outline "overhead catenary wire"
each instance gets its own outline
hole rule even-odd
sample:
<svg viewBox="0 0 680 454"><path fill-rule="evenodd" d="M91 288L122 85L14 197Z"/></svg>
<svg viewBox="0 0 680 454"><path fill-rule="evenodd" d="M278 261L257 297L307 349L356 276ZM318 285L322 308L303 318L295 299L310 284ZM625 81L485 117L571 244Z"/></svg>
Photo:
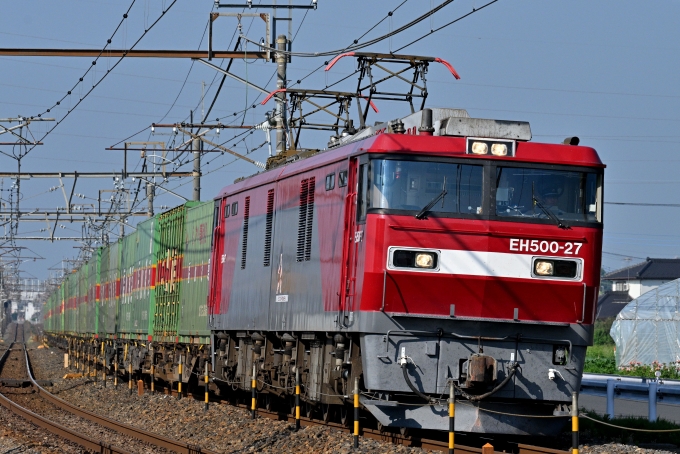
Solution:
<svg viewBox="0 0 680 454"><path fill-rule="evenodd" d="M454 0L449 0L442 3L438 6L432 9L423 15L407 24L394 30L387 34L359 45L364 47L381 41L401 32L423 20L431 16L436 12L453 1ZM409 0L404 0L392 11L388 12L388 14L372 27L357 39L351 45L344 49L336 51L328 52L328 55L334 55L339 52L356 49L359 40L376 28L379 24L392 17L393 13ZM206 175L227 166L236 161L237 160L233 160L205 173ZM341 82L356 73L356 70L354 73L344 77L337 81L325 87L328 88ZM298 84L324 66L320 66L304 77L297 81ZM253 132L248 130L223 143L230 142L238 137ZM175 162L176 167L184 165L190 161L190 158L183 161ZM248 106L238 113L244 113L249 110L256 107L256 103L251 106ZM214 104L219 93L219 89L209 109L210 112ZM253 149L249 149L246 154L249 154L263 146L261 145ZM459 20L470 15L472 13L468 13L457 20ZM297 55L297 53L291 52L285 52L286 54ZM189 183L181 183L176 187L180 187ZM321 53L314 53L313 56L321 56ZM234 146L238 143L245 140L245 138L233 144ZM251 41L246 38L244 36L244 41ZM455 22L455 21L454 21L446 25L448 26ZM238 115L236 112L234 116ZM432 30L429 34L433 33ZM259 47L259 43L256 43Z"/></svg>
<svg viewBox="0 0 680 454"><path fill-rule="evenodd" d="M92 86L84 95L80 97L76 104L72 106L62 118L56 122L52 128L48 129L46 133L39 139L39 142L43 140L63 122L82 102L89 94L93 92L110 73L122 62L126 55L123 55L109 68L99 80L95 82ZM161 20L177 1L178 0L174 0L168 6L160 15L142 34L129 48L130 51L135 48L139 43L157 23ZM37 146L33 145L24 152L24 156ZM96 65L96 60L92 62L92 66ZM82 81L82 76L79 81ZM40 117L41 113L37 116ZM45 112L49 112L49 108L48 110Z"/></svg>
<svg viewBox="0 0 680 454"><path fill-rule="evenodd" d="M394 14L397 10L403 6L408 0L404 0L392 10L388 12L385 16L360 36L353 41L356 42L361 39L373 30L379 25ZM247 111L258 107L257 102L261 96L258 95L254 104L232 114L235 118L241 114L245 114ZM309 77L325 66L325 64L318 67L297 81L298 85L305 79ZM329 88L339 83L357 73L355 70L354 72L327 86L324 88ZM220 84L220 87L213 100L206 116L207 119L218 97L222 84ZM221 144L223 145L243 135L248 134L249 131L245 131L239 134L238 134L231 139L224 142ZM142 132L148 128L144 128L138 132L119 142L114 145L115 146L121 143L125 140L127 140ZM304 21L304 17L296 32L295 37L298 34ZM276 73L274 72L265 86L269 85ZM184 165L190 161L188 158L187 160L178 164L178 166ZM231 124L237 121L239 121L236 119L225 124ZM218 118L214 119L219 122L225 118ZM232 42L234 37L236 35L232 35ZM179 93L175 101L179 98ZM189 74L187 74L187 78L184 80L188 79ZM294 82L292 86L297 85ZM223 80L227 77L223 76ZM346 47L343 51L347 50ZM238 143L237 141L234 146ZM306 18L307 11L305 15Z"/></svg>
<svg viewBox="0 0 680 454"><path fill-rule="evenodd" d="M50 112L50 110L55 108L61 104L76 88L84 83L84 78L94 67L111 43L123 24L128 18L130 12L136 1L137 0L132 0L132 1L113 32L96 58L70 90L50 107L35 116L40 117L45 114Z"/></svg>
<svg viewBox="0 0 680 454"><path fill-rule="evenodd" d="M299 57L309 57L334 56L340 53L350 51L356 51L380 42L398 34L416 25L434 14L455 0L445 0L444 2L408 23L388 33L362 43L357 40L351 45L343 49L337 49L329 51L308 53L310 52L303 52L281 51L268 46L264 46L257 42L253 41L242 35L243 39L257 45L262 49L280 53L287 55ZM387 16L391 18L391 11Z"/></svg>
<svg viewBox="0 0 680 454"><path fill-rule="evenodd" d="M473 7L472 11L453 20L444 25L437 28L429 32L401 47L395 50L396 53L403 49L410 46L423 39L467 17L483 9L492 4L497 2L499 0L493 0L477 8Z"/></svg>

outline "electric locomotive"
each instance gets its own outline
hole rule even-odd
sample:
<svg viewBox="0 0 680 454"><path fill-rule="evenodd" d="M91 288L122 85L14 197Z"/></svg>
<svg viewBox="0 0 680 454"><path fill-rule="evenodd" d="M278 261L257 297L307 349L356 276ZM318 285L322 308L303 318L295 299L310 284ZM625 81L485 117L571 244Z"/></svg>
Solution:
<svg viewBox="0 0 680 454"><path fill-rule="evenodd" d="M355 379L359 379L362 406L372 413L382 427L448 429L446 399L452 382L459 400L455 423L457 431L523 434L554 434L562 428L564 418L542 419L540 426L533 417L568 415L572 394L579 390L586 349L591 344L601 258L603 177L604 166L593 148L579 146L575 137L562 144L533 143L529 123L471 118L461 109L424 109L403 118L334 137L328 149L303 159L291 160L224 188L216 199L208 315L214 345L213 365L215 384L249 390L253 373L266 402L291 395L297 373L301 376L306 411L328 418L336 410L344 420Z"/></svg>

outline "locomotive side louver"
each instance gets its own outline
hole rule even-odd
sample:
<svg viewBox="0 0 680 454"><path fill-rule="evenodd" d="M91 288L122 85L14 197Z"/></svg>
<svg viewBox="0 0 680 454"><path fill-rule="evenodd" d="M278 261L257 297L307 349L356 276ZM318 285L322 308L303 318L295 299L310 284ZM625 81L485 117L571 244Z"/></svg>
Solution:
<svg viewBox="0 0 680 454"><path fill-rule="evenodd" d="M246 265L247 242L248 234L249 211L250 201L250 197L246 197L244 205L244 216L243 231L242 248L241 269L245 269Z"/></svg>
<svg viewBox="0 0 680 454"><path fill-rule="evenodd" d="M297 250L296 258L298 262L303 261L309 261L311 258L311 251L312 229L314 201L315 177L302 180L300 190L299 220L298 225Z"/></svg>
<svg viewBox="0 0 680 454"><path fill-rule="evenodd" d="M267 201L267 207L266 222L265 231L264 254L264 266L270 266L271 260L271 249L272 233L273 223L274 201L274 189L270 189L268 192Z"/></svg>
<svg viewBox="0 0 680 454"><path fill-rule="evenodd" d="M311 259L312 230L313 220L314 199L315 183L315 178L311 177L309 180L307 209L306 224L305 256L305 260L308 261Z"/></svg>

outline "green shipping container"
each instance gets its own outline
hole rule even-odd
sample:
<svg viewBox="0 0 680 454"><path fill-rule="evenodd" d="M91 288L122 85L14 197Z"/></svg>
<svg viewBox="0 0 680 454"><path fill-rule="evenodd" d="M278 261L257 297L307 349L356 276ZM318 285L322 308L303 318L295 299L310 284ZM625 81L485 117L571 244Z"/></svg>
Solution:
<svg viewBox="0 0 680 454"><path fill-rule="evenodd" d="M54 301L56 296L56 292L52 292L48 297L44 304L43 313L43 323L45 332L53 332L53 328L54 318L53 311L55 306Z"/></svg>
<svg viewBox="0 0 680 454"><path fill-rule="evenodd" d="M70 273L65 281L64 289L65 311L65 332L69 334L75 334L77 329L77 320L78 316L77 301L77 296L78 282L76 273Z"/></svg>
<svg viewBox="0 0 680 454"><path fill-rule="evenodd" d="M88 262L83 268L87 268L87 299L86 303L87 307L86 322L84 332L89 336L94 336L98 334L98 309L100 301L100 274L101 252L101 248L97 248Z"/></svg>
<svg viewBox="0 0 680 454"><path fill-rule="evenodd" d="M182 265L184 252L186 212L189 208L198 204L198 202L188 202L158 216L158 247L156 255L156 276L155 287L156 307L153 324L153 339L163 342L173 342L177 340L179 328L179 323L181 312L180 302L182 287Z"/></svg>
<svg viewBox="0 0 680 454"><path fill-rule="evenodd" d="M155 272L155 258L157 247L157 242L155 238L157 221L154 217L138 224L135 232L123 238L122 243L123 250L121 260L121 295L119 309L119 332L123 338L134 339L146 339L153 328L152 325L155 306L155 292L153 287Z"/></svg>
<svg viewBox="0 0 680 454"><path fill-rule="evenodd" d="M100 275L100 300L98 318L98 333L100 337L109 338L115 337L117 325L117 310L119 301L121 284L120 279L120 259L122 241L120 240L102 248L101 256Z"/></svg>
<svg viewBox="0 0 680 454"><path fill-rule="evenodd" d="M63 281L58 290L57 295L57 299L56 303L58 306L58 313L56 322L55 331L61 333L65 332L64 318L65 320L65 303L64 294L66 285Z"/></svg>
<svg viewBox="0 0 680 454"><path fill-rule="evenodd" d="M178 333L181 342L208 343L210 332L208 328L207 305L210 255L214 209L214 202L210 201L187 209L184 233L184 250L182 262L182 276L180 300L181 314Z"/></svg>
<svg viewBox="0 0 680 454"><path fill-rule="evenodd" d="M87 264L85 264L76 271L78 282L78 324L77 332L81 334L86 334L88 329L87 322L87 280Z"/></svg>
<svg viewBox="0 0 680 454"><path fill-rule="evenodd" d="M78 314L76 330L75 331L80 334L84 334L87 333L88 310L88 297L87 293L88 285L88 269L87 265L82 265L76 273L77 279L77 308Z"/></svg>

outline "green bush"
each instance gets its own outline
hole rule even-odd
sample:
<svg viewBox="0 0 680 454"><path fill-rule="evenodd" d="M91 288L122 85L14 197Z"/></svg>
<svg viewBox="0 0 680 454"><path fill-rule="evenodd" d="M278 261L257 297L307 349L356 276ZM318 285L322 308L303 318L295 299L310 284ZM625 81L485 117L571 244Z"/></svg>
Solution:
<svg viewBox="0 0 680 454"><path fill-rule="evenodd" d="M615 345L614 341L609 334L614 318L607 318L609 319L596 320L595 324L594 335L594 345Z"/></svg>
<svg viewBox="0 0 680 454"><path fill-rule="evenodd" d="M630 376L649 378L655 378L655 373L657 370L661 372L661 378L680 380L680 363L668 364L653 363L652 365L644 365L637 363L628 365L617 370L616 366L613 346L599 345L595 345L587 349L586 357L584 367L584 372Z"/></svg>
<svg viewBox="0 0 680 454"><path fill-rule="evenodd" d="M586 356L584 367L584 372L589 373L612 374L618 374L621 372L617 370L614 357L591 356L593 357Z"/></svg>
<svg viewBox="0 0 680 454"><path fill-rule="evenodd" d="M631 376L650 378L655 378L655 372L658 371L661 373L661 378L678 380L680 377L680 363L668 364L659 363L655 361L650 365L644 365L637 363L621 367L617 372L617 374Z"/></svg>

